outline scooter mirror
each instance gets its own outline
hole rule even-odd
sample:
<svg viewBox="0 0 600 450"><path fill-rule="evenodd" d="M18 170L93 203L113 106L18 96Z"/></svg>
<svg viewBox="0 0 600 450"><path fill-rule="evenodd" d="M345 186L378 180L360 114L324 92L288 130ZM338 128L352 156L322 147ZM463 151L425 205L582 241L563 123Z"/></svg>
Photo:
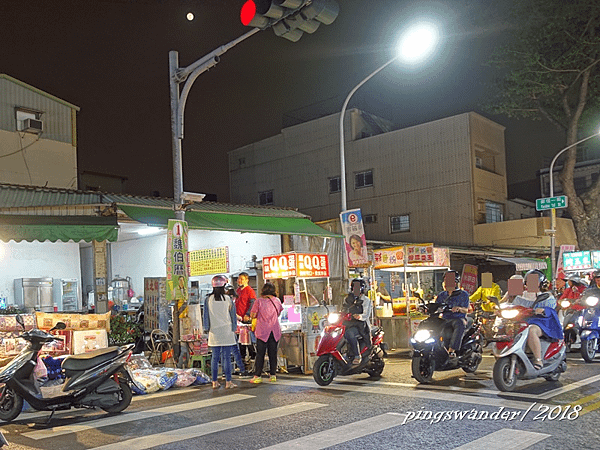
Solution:
<svg viewBox="0 0 600 450"><path fill-rule="evenodd" d="M21 315L19 314L16 315L16 320L19 325L24 329L25 329L24 321Z"/></svg>
<svg viewBox="0 0 600 450"><path fill-rule="evenodd" d="M62 322L57 322L53 328L50 330L62 330L66 329L66 324Z"/></svg>

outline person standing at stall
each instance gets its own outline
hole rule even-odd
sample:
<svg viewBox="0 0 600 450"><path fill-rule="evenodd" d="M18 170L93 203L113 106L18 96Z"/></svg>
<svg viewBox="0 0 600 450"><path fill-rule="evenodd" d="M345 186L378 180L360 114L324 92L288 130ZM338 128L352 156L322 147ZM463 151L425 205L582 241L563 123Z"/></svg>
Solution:
<svg viewBox="0 0 600 450"><path fill-rule="evenodd" d="M250 312L253 304L256 300L256 294L252 287L249 284L249 275L245 272L241 272L238 277L237 282L238 286L237 293L237 298L235 302L236 311L237 315L241 317L241 323L250 323ZM250 346L239 344L239 348L242 358L246 360L246 350L248 347L248 354L251 359L255 357L254 349Z"/></svg>
<svg viewBox="0 0 600 450"><path fill-rule="evenodd" d="M257 347L254 376L251 381L253 383L262 383L262 377L261 376L264 363L265 353L268 353L270 370L270 382L276 382L277 358L277 352L278 342L281 337L281 331L278 318L283 309L282 303L276 296L275 286L271 283L267 281L264 285L261 291L261 297L255 301L250 314L252 319L256 318L256 326L255 333L257 340Z"/></svg>
<svg viewBox="0 0 600 450"><path fill-rule="evenodd" d="M231 347L237 344L235 336L235 332L237 324L235 307L231 299L225 292L225 286L228 281L226 277L222 275L217 275L212 278L212 284L213 290L206 299L204 308L203 321L204 330L208 331L208 345L211 349L212 354L211 363L212 386L214 390L220 387L218 380L218 370L221 359L221 354L223 354L223 370L226 380L226 390L237 387L232 381L231 356Z"/></svg>

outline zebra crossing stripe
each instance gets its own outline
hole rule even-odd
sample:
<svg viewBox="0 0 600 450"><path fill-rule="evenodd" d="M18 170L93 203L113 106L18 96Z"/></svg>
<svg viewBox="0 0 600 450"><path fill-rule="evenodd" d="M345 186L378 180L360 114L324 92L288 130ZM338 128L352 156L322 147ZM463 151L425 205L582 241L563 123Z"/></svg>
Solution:
<svg viewBox="0 0 600 450"><path fill-rule="evenodd" d="M90 450L121 450L125 448L128 450L143 450L175 442L196 438L205 435L269 420L316 409L322 407L329 406L325 404L310 402L300 402L295 404L278 407L201 424L184 428L180 428L165 432L122 441L98 447Z"/></svg>
<svg viewBox="0 0 600 450"><path fill-rule="evenodd" d="M331 429L298 438L261 449L262 450L282 450L305 449L318 450L340 444L381 431L401 425L407 414L391 413L387 413L381 415L355 422Z"/></svg>
<svg viewBox="0 0 600 450"><path fill-rule="evenodd" d="M483 447L486 450L504 450L508 449L515 450L522 450L551 436L547 434L518 430L510 429L502 429L478 439L456 448L453 450L481 450Z"/></svg>
<svg viewBox="0 0 600 450"><path fill-rule="evenodd" d="M88 421L83 423L56 427L24 433L21 435L36 440L44 439L72 433L109 426L117 424L141 420L158 416L214 406L252 398L256 396L243 394L234 394L226 396L180 404L132 413L125 413L118 415L101 418L102 419Z"/></svg>

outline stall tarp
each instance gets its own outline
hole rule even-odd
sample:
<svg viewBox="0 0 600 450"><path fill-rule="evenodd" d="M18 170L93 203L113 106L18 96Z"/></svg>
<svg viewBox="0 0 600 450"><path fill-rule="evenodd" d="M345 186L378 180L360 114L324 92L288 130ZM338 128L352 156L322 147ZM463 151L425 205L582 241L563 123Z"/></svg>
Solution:
<svg viewBox="0 0 600 450"><path fill-rule="evenodd" d="M11 240L17 242L26 241L30 242L37 241L41 242L48 241L54 242L58 241L67 242L71 241L78 242L83 241L90 242L94 240L116 242L118 237L118 228L116 217L76 216L51 216L29 215L8 215L0 214L0 241L7 242Z"/></svg>
<svg viewBox="0 0 600 450"><path fill-rule="evenodd" d="M306 217L281 217L266 215L253 215L199 211L186 211L185 219L190 229L197 229L244 232L267 234L282 234L329 237L342 237L316 225ZM118 204L118 207L128 216L132 219L150 225L166 227L169 219L175 219L174 210L162 208L152 208Z"/></svg>
<svg viewBox="0 0 600 450"><path fill-rule="evenodd" d="M536 269L541 270L545 270L547 267L547 263L543 260L532 258L505 257L504 257L494 257L490 259L496 260L510 263L515 265L516 271L526 271Z"/></svg>

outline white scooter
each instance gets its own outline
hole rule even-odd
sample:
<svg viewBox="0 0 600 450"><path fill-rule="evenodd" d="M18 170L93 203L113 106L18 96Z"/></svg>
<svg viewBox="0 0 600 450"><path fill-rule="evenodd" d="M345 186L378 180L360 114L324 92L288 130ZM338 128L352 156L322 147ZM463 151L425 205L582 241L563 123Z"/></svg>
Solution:
<svg viewBox="0 0 600 450"><path fill-rule="evenodd" d="M496 386L499 390L504 392L514 390L518 379L531 379L542 377L549 381L557 381L562 373L567 370L566 357L566 347L562 339L554 342L541 338L541 352L543 356L543 368L539 370L535 369L529 355L527 353L527 340L529 335L530 327L524 320L534 315L535 304L543 299L538 298L531 308L514 305L501 309L500 314L502 318L513 322L517 329L513 340L501 349L493 369L493 379Z"/></svg>

